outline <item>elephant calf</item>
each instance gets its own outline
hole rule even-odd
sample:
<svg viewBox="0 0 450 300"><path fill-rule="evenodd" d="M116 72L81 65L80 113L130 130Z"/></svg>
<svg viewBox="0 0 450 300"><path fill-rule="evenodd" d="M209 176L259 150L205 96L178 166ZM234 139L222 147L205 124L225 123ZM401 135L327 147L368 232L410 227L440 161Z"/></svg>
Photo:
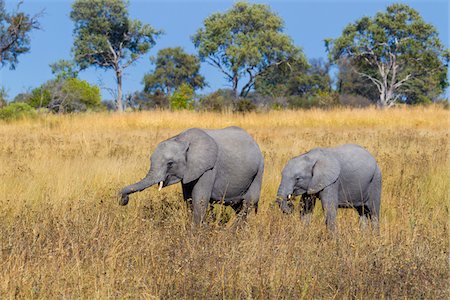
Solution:
<svg viewBox="0 0 450 300"><path fill-rule="evenodd" d="M361 225L365 226L369 216L374 230L378 231L378 224L380 209L381 183L381 172L374 157L365 149L360 146L352 144L347 144L334 148L316 148L289 161L282 172L282 178L277 195L277 202L284 213L292 213L292 205L290 201L293 196L302 195L303 207L301 214L303 219L309 220L317 197L321 200L325 215L327 228L331 231L335 231L335 222L337 207L354 208L359 212Z"/></svg>
<svg viewBox="0 0 450 300"><path fill-rule="evenodd" d="M192 199L194 223L204 223L208 204L219 202L231 206L241 218L246 216L250 205L257 209L261 187L264 165L262 154L257 144L246 131L238 127L229 127L224 129L214 130L207 130L195 128L189 129L176 136L162 142L157 146L151 157L151 167L144 179L122 189L120 193L121 199L119 204L124 205L128 204L130 194L141 191L155 184L159 184L159 191L163 187L181 182L184 200Z"/></svg>

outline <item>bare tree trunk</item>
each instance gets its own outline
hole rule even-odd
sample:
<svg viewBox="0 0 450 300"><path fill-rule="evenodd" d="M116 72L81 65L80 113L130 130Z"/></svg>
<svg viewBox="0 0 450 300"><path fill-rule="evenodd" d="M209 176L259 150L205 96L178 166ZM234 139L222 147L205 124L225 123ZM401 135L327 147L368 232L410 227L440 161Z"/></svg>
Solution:
<svg viewBox="0 0 450 300"><path fill-rule="evenodd" d="M233 88L234 96L235 100L238 99L238 78L237 74L234 74L233 79Z"/></svg>
<svg viewBox="0 0 450 300"><path fill-rule="evenodd" d="M124 112L122 100L123 95L122 88L122 73L119 69L119 71L116 71L117 87L117 95L116 104L116 108L118 112Z"/></svg>

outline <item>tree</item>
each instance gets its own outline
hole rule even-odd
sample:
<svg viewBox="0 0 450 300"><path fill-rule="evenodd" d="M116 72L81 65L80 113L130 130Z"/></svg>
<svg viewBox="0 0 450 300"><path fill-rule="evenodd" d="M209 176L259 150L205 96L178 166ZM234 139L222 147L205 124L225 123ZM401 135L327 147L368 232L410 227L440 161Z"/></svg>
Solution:
<svg viewBox="0 0 450 300"><path fill-rule="evenodd" d="M30 42L29 33L35 29L41 29L38 20L42 13L32 16L19 11L20 6L22 2L20 1L15 12L9 13L5 12L5 5L4 0L0 0L0 68L8 64L12 70L14 69L18 62L18 56L22 54L27 53L30 49Z"/></svg>
<svg viewBox="0 0 450 300"><path fill-rule="evenodd" d="M79 70L76 65L77 64L73 61L67 60L60 60L50 65L51 71L52 69L52 74L56 75L56 79L59 80L64 80L72 78L77 78L78 76Z"/></svg>
<svg viewBox="0 0 450 300"><path fill-rule="evenodd" d="M443 79L443 73L447 73L448 62L444 61L444 51L435 28L423 20L417 11L404 4L394 4L387 7L387 11L377 13L373 18L364 17L347 26L340 37L334 40L326 39L326 46L332 60L337 61L347 58L357 74L370 80L372 84L376 86L379 96L377 103L379 107L389 107L395 104L397 100L406 100L408 87L417 86L419 82L425 78L431 79L433 77ZM429 83L434 83L430 89L440 89L447 84L445 75L445 83L436 84L439 80L425 80Z"/></svg>
<svg viewBox="0 0 450 300"><path fill-rule="evenodd" d="M116 105L118 111L123 111L122 98L122 83L124 70L149 51L151 47L155 45L155 40L161 33L150 26L139 21L130 19L128 15L128 1L120 0L76 0L72 6L72 11L70 15L75 24L74 34L75 38L73 49L75 60L79 65L82 70L92 65L101 68L114 70L117 84L117 92Z"/></svg>
<svg viewBox="0 0 450 300"><path fill-rule="evenodd" d="M149 74L146 74L144 78L144 91L148 93L153 93L156 91L161 91L169 97L177 89L184 83L188 84L194 90L205 87L205 82L204 77L199 74L200 66L200 61L197 56L188 54L180 47L174 48L166 48L158 51L157 57L152 59L156 66L154 72Z"/></svg>
<svg viewBox="0 0 450 300"><path fill-rule="evenodd" d="M266 5L258 4L251 4L244 2L237 2L230 10L224 13L215 13L204 20L204 28L200 28L192 38L195 46L198 50L200 59L219 69L225 76L226 80L230 82L236 97L245 97L254 86L256 78L271 66L283 63L295 53L302 53L299 49L294 46L290 37L283 33L283 20ZM239 82L243 79L247 80L238 94Z"/></svg>

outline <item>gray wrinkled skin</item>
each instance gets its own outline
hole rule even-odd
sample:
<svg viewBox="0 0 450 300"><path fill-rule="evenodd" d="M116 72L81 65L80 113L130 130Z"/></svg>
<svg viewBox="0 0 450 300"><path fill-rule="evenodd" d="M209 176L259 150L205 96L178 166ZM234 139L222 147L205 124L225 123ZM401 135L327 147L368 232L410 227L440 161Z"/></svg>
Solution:
<svg viewBox="0 0 450 300"><path fill-rule="evenodd" d="M309 222L317 197L321 200L325 215L327 228L335 232L335 221L337 208L353 208L357 210L360 216L360 224L364 228L369 217L373 227L377 232L380 209L381 185L381 172L373 156L365 149L360 146L352 144L347 144L333 148L316 148L302 155L295 157L288 162L282 172L282 179L277 194L277 202L283 212L292 214L293 208L290 198L297 196L302 196L301 204L303 208L301 212L301 217Z"/></svg>
<svg viewBox="0 0 450 300"><path fill-rule="evenodd" d="M122 189L120 193L121 200L119 204L124 205L128 203L130 194L141 191L151 186L161 183L163 188L181 181L184 200L188 201L192 200L194 223L199 224L204 222L207 208L209 203L222 202L226 205L232 206L241 219L246 217L248 210L252 205L257 210L261 187L264 164L261 152L257 144L246 131L238 127L229 127L224 129L208 130L194 128L186 130L178 135L160 143L151 156L151 166L145 178L138 182Z"/></svg>

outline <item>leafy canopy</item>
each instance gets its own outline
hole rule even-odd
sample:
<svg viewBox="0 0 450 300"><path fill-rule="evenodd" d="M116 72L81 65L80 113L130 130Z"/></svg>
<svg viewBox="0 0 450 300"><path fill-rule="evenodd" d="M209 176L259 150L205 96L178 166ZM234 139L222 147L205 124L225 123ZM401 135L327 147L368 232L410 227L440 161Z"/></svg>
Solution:
<svg viewBox="0 0 450 300"><path fill-rule="evenodd" d="M56 75L56 79L59 80L63 80L73 78L77 78L78 76L79 70L76 65L75 62L67 60L60 60L52 64L50 64L50 69L51 67L52 74Z"/></svg>
<svg viewBox="0 0 450 300"><path fill-rule="evenodd" d="M204 77L199 74L200 66L200 61L197 56L188 54L180 47L174 48L166 48L159 51L156 58L152 58L152 60L155 64L155 69L153 73L146 74L144 78L144 91L148 93L154 93L157 91L161 91L169 96L184 83L188 84L193 90L202 88L206 85L205 82Z"/></svg>
<svg viewBox="0 0 450 300"><path fill-rule="evenodd" d="M18 62L18 56L22 54L27 53L30 49L30 39L29 34L32 30L41 28L40 27L38 20L42 13L33 16L26 14L23 12L18 11L21 2L20 1L15 12L6 13L4 0L0 0L0 68L1 68L9 64L10 69L14 69Z"/></svg>
<svg viewBox="0 0 450 300"><path fill-rule="evenodd" d="M123 111L122 98L122 81L124 69L130 66L143 55L155 44L155 40L161 33L150 26L138 20L133 20L128 17L128 1L120 0L76 0L72 6L71 18L75 24L74 34L75 38L73 49L75 60L82 70L92 65L101 68L114 70L116 78L117 88L116 107L118 111Z"/></svg>
<svg viewBox="0 0 450 300"><path fill-rule="evenodd" d="M239 81L245 78L247 82L241 87L240 95L245 97L253 87L256 77L274 64L280 64L296 53L301 51L294 46L290 37L283 33L283 20L276 14L270 10L269 6L261 4L251 4L244 2L237 2L230 10L224 13L216 13L205 19L203 25L192 38L195 46L199 52L200 59L219 69L225 76L226 80L231 83L233 90L237 93Z"/></svg>
<svg viewBox="0 0 450 300"><path fill-rule="evenodd" d="M422 80L431 85L427 88L440 92L447 84L446 80L447 66L444 55L444 50L435 28L430 24L425 22L417 11L404 4L394 4L387 7L386 11L377 13L373 18L366 16L347 26L340 37L334 40L328 39L325 43L333 61L344 59L349 60L355 71L372 82L380 92L380 105L390 105L398 99L407 102L410 95L409 91L419 87Z"/></svg>
<svg viewBox="0 0 450 300"><path fill-rule="evenodd" d="M266 96L276 97L293 96L291 95L304 96L313 95L321 91L330 91L331 81L329 74L329 64L324 62L323 60L315 59L311 60L310 63L306 62L301 56L300 58L289 60L289 63L271 67L265 73L258 77L255 83L255 91L261 95Z"/></svg>
<svg viewBox="0 0 450 300"><path fill-rule="evenodd" d="M146 53L155 43L155 39L160 33L149 25L145 24L138 20L133 20L129 19L127 10L128 2L119 0L76 0L72 6L72 11L70 15L75 24L75 40L73 50L77 62L83 68L93 65L103 68L118 68L122 63L125 68L133 62L141 55Z"/></svg>

